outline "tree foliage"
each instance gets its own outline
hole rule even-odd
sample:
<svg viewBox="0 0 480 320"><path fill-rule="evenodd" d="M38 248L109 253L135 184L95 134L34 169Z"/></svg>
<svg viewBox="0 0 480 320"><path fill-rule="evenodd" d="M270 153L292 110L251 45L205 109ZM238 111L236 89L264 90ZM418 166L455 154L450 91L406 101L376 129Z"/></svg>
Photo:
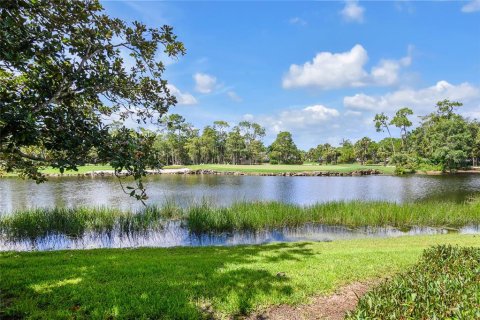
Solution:
<svg viewBox="0 0 480 320"><path fill-rule="evenodd" d="M288 164L301 163L301 157L300 152L294 142L292 136L290 132L279 132L275 140L269 148L270 154L269 152L270 159L275 161L279 163Z"/></svg>
<svg viewBox="0 0 480 320"><path fill-rule="evenodd" d="M465 118L455 112L454 109L462 106L460 102L452 102L448 100L444 100L437 103L437 110L423 118L419 127L414 130L413 135L414 144L416 147L416 152L421 156L429 159L436 164L439 164L443 170L454 170L462 166L470 156L474 142L474 138L469 127L470 125Z"/></svg>
<svg viewBox="0 0 480 320"><path fill-rule="evenodd" d="M171 27L150 28L139 22L128 23L106 15L98 0L87 1L39 0L5 0L0 3L0 132L0 165L8 171L16 170L25 176L40 182L45 179L38 170L44 166L51 166L60 170L75 170L77 166L83 164L92 148L96 149L99 161L110 163L116 171L133 175L139 184L130 193L139 199L147 198L140 180L147 167L156 167L158 163L152 154L153 138L125 127L125 121L132 120L140 124L150 121L155 123L177 101L169 91L166 80L162 78L165 66L158 58L160 51L173 58L186 53L183 44L179 42ZM120 122L119 130L109 129L113 119Z"/></svg>

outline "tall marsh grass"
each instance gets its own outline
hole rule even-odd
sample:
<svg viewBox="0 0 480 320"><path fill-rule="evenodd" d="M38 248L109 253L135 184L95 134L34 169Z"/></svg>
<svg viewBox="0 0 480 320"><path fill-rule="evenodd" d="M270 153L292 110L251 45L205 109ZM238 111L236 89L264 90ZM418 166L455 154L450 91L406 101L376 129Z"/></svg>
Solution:
<svg viewBox="0 0 480 320"><path fill-rule="evenodd" d="M480 225L480 201L474 201L466 203L413 203L399 204L387 202L374 202L350 201L348 202L333 202L317 204L310 206L301 206L276 202L268 202L238 203L226 208L212 207L203 205L191 208L187 214L187 225L192 232L217 232L239 230L258 230L267 228L294 227L309 223L314 223L330 225L340 225L353 227L366 226L390 226L399 228L417 226L456 228L468 225Z"/></svg>
<svg viewBox="0 0 480 320"><path fill-rule="evenodd" d="M131 234L162 227L162 221L176 217L177 211L177 207L168 204L162 207L151 206L139 211L123 211L116 209L103 207L95 208L80 207L72 208L34 209L16 212L10 215L0 218L0 234L11 240L28 239L35 240L33 239L44 237L50 234L63 234L73 238L77 238L83 236L85 232L107 233L108 234L117 231L121 234Z"/></svg>
<svg viewBox="0 0 480 320"><path fill-rule="evenodd" d="M64 234L71 237L80 237L86 232L110 233L116 231L127 234L161 228L165 221L173 219L181 219L189 230L194 233L252 231L272 228L291 227L298 227L309 223L355 227L365 226L380 227L389 226L399 228L416 226L454 228L480 224L480 202L479 199L465 203L434 202L428 203L410 203L400 204L385 202L368 202L358 201L322 203L309 206L302 206L277 202L240 202L227 207L219 207L204 202L184 209L171 202L161 206L151 206L135 212L128 212L110 208L88 208L84 207L74 208L32 209L14 213L0 218L0 234L10 239L34 239L52 234Z"/></svg>

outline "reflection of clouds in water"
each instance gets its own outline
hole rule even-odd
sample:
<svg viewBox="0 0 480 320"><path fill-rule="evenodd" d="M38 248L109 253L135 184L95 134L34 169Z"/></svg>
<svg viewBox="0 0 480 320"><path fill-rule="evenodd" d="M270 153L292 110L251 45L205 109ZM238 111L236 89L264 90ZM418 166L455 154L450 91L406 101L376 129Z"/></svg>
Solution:
<svg viewBox="0 0 480 320"><path fill-rule="evenodd" d="M212 234L193 235L177 221L166 222L164 229L158 230L127 234L120 234L117 230L110 234L87 233L82 239L73 239L63 235L51 235L37 240L33 243L29 240L14 242L7 242L0 239L0 251L11 250L21 251L42 250L81 249L106 248L151 247L196 246L226 246L248 244L260 244L274 242L312 241L333 241L345 239L374 238L379 238L433 234L444 234L449 232L444 229L421 227L412 228L407 231L402 231L392 228L379 228L367 227L354 229L338 226L315 225L311 224L297 228L284 228L255 232L243 232ZM463 227L459 232L467 234L480 234L480 226Z"/></svg>
<svg viewBox="0 0 480 320"><path fill-rule="evenodd" d="M432 176L408 176L404 177L388 176L338 177L223 176L219 175L159 175L146 177L147 192L149 196L148 204L160 204L166 201L174 201L179 205L186 206L203 201L218 205L228 205L236 201L273 200L301 204L311 204L319 202L346 200L381 200L399 202L434 200L447 200L462 201L470 195L480 191L480 175ZM127 210L141 208L141 204L123 193L116 178L110 177L99 178L81 177L72 177L68 178L51 178L48 182L38 185L34 182L11 178L0 179L0 212L4 213L29 207L80 206L109 206Z"/></svg>

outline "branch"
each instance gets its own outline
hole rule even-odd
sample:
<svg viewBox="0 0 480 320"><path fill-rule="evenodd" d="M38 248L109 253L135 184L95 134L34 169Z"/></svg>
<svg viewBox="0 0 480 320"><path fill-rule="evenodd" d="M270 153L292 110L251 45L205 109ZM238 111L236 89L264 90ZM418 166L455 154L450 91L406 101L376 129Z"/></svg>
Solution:
<svg viewBox="0 0 480 320"><path fill-rule="evenodd" d="M72 85L71 81L69 86L67 86L68 83L67 78L64 78L63 82L53 96L49 99L35 108L34 107L34 112L49 105L49 104L54 103L56 102L58 98L60 98L65 89L66 89ZM84 67L86 62L92 57L99 52L103 50L103 48L99 48L91 53L88 52L91 50L92 45L90 44L87 50L87 54L81 59L79 66L74 72L74 74L78 74L82 71Z"/></svg>
<svg viewBox="0 0 480 320"><path fill-rule="evenodd" d="M35 161L47 162L48 160L45 158L31 155L23 153L20 149L16 148L14 150L16 154L22 157L30 160Z"/></svg>

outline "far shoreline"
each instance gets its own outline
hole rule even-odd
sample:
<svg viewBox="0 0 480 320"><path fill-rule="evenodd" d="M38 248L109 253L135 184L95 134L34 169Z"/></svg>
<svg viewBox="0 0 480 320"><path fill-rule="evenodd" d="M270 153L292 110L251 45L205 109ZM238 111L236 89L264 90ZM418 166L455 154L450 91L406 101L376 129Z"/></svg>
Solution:
<svg viewBox="0 0 480 320"><path fill-rule="evenodd" d="M279 168L285 168L287 165L280 166L276 165L196 165L192 166L166 166L162 169L156 170L146 170L146 175L159 175L163 174L172 175L217 175L240 176L282 176L291 177L308 176L312 177L327 176L341 177L356 176L408 176L412 175L445 176L471 174L480 174L480 168L476 167L471 169L458 170L454 172L446 172L431 170L419 170L415 172L401 175L396 175L392 166L367 165L363 166L359 165L332 165L328 166L316 165L305 165L308 169L302 171L304 165L288 165L293 167L291 171L284 171ZM70 171L63 173L55 172L56 170L52 168L47 169L42 172L45 177L102 177L115 176L115 172L107 166L88 165L79 167L79 171ZM17 173L8 173L0 177L18 177ZM119 176L125 176L122 172ZM312 170L317 168L321 170Z"/></svg>

